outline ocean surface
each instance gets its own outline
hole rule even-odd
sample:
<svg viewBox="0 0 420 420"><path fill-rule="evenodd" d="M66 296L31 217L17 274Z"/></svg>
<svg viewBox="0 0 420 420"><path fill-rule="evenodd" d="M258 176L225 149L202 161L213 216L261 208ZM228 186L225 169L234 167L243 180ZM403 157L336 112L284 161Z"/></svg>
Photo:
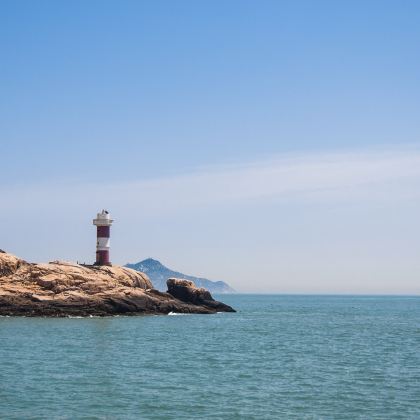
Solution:
<svg viewBox="0 0 420 420"><path fill-rule="evenodd" d="M239 310L235 314L53 319L0 317L0 419L420 419L420 297L242 295L225 295L217 297Z"/></svg>

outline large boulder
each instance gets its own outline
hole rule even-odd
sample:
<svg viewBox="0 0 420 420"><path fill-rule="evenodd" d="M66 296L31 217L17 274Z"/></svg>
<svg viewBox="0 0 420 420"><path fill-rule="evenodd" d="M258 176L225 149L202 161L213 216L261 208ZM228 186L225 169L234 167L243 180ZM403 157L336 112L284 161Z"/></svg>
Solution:
<svg viewBox="0 0 420 420"><path fill-rule="evenodd" d="M168 293L178 299L184 302L196 305L203 305L214 309L217 311L230 312L234 312L233 308L227 305L217 301L215 301L209 291L203 288L197 288L192 281L184 279L170 278L167 282Z"/></svg>
<svg viewBox="0 0 420 420"><path fill-rule="evenodd" d="M18 270L21 266L29 264L23 260L19 258L0 249L0 276L6 276L10 275Z"/></svg>

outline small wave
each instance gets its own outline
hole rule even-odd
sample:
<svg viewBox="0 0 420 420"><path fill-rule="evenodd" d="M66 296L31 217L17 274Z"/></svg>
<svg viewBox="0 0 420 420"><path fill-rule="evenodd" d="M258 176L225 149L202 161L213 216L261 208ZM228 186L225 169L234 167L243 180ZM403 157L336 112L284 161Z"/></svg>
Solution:
<svg viewBox="0 0 420 420"><path fill-rule="evenodd" d="M172 311L168 313L168 316L178 316L189 315L185 313L180 313L172 312Z"/></svg>

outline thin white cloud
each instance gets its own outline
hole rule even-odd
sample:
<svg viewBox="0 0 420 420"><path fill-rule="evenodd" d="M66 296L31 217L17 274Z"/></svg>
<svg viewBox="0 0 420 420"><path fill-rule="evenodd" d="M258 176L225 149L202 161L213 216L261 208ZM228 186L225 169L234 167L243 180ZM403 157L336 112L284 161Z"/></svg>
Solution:
<svg viewBox="0 0 420 420"><path fill-rule="evenodd" d="M153 211L173 211L187 207L226 203L239 200L260 199L266 197L309 196L339 194L358 191L373 192L384 187L393 189L393 194L407 194L402 186L406 185L414 193L418 192L411 185L420 181L420 150L406 150L402 151L390 150L341 153L307 154L279 157L269 160L237 165L207 168L190 173L171 177L111 184L60 185L55 184L16 189L2 189L3 211L8 207L45 208L66 206L70 208L78 207L83 203L98 206L120 207L124 205L133 208L149 209Z"/></svg>
<svg viewBox="0 0 420 420"><path fill-rule="evenodd" d="M55 259L88 260L94 256L94 230L90 220L99 208L108 208L116 219L113 252L114 262L134 261L152 255L181 270L227 280L239 290L258 291L322 291L418 293L418 265L417 209L420 202L420 151L407 149L340 153L307 154L285 156L238 165L201 168L191 173L170 177L110 184L61 184L56 182L44 185L0 189L0 247L33 261Z"/></svg>

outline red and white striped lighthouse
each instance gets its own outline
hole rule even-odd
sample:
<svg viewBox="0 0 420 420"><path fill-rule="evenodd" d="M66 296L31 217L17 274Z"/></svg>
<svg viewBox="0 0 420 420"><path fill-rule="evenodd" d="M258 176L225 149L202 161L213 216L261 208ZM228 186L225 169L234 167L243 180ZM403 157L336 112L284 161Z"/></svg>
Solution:
<svg viewBox="0 0 420 420"><path fill-rule="evenodd" d="M95 265L111 265L109 257L110 241L110 227L113 222L107 210L102 210L102 212L97 214L97 218L93 220L93 224L97 226L97 237L96 256L96 260Z"/></svg>

